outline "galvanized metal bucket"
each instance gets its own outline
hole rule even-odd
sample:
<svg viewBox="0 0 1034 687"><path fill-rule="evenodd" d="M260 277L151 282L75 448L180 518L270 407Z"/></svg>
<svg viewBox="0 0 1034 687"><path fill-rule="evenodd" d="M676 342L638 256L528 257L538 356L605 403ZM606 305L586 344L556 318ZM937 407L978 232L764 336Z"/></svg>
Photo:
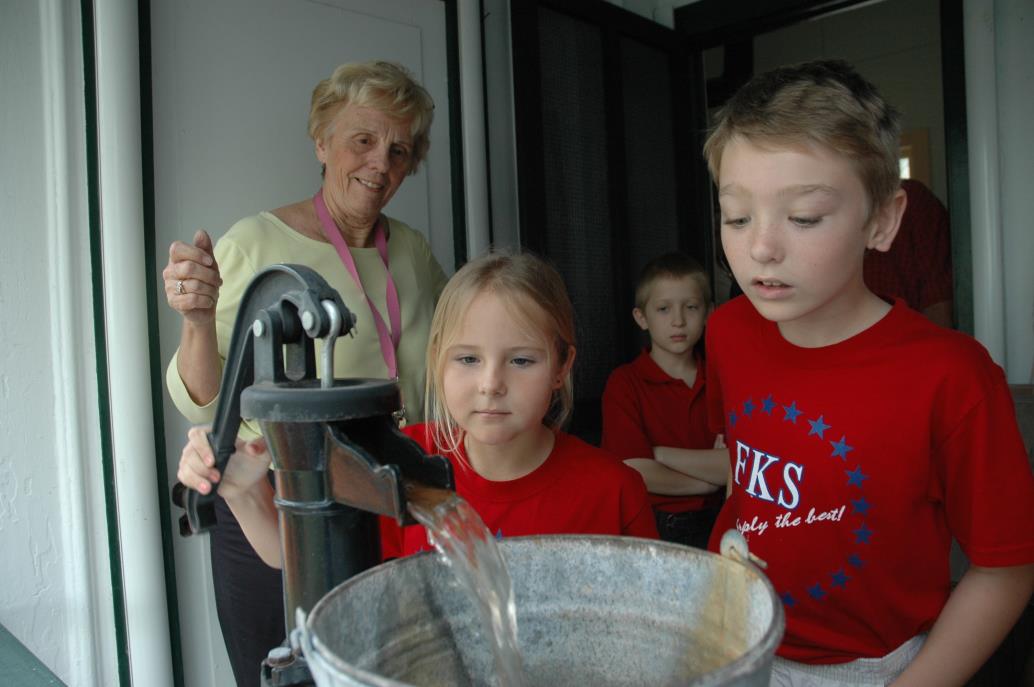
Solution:
<svg viewBox="0 0 1034 687"><path fill-rule="evenodd" d="M514 583L521 650L529 684L538 686L711 685L768 686L773 654L785 628L782 607L767 579L752 565L680 545L632 538L597 536L540 536L502 540L501 545ZM495 685L492 654L472 602L456 584L453 572L433 554L423 554L386 563L344 582L322 598L292 634L292 642L303 651L317 687Z"/></svg>

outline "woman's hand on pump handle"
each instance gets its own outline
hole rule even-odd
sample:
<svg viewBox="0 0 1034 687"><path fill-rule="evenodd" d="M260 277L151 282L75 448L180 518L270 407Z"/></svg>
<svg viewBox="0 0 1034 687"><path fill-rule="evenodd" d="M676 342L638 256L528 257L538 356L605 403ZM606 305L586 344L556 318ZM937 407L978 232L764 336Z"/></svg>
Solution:
<svg viewBox="0 0 1034 687"><path fill-rule="evenodd" d="M209 494L214 486L218 484L218 493L225 499L230 500L247 492L266 478L271 460L265 440L261 438L250 441L236 440L235 452L230 458L222 475L215 467L215 457L207 437L208 426L196 426L188 431L188 442L182 450L177 477L182 484L203 494Z"/></svg>
<svg viewBox="0 0 1034 687"><path fill-rule="evenodd" d="M213 253L213 242L205 230L198 230L194 236L192 245L179 241L172 242L169 251L169 260L163 271L164 285L168 303L187 320L194 324L206 324L214 321L219 291L222 281Z"/></svg>

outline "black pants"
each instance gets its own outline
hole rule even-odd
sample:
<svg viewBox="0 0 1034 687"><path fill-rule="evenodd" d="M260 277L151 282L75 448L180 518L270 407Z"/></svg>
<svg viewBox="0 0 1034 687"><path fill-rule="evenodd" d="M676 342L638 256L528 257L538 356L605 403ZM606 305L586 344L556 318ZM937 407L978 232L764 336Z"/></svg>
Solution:
<svg viewBox="0 0 1034 687"><path fill-rule="evenodd" d="M709 538L722 504L721 500L698 511L669 512L654 508L655 520L660 538L665 541L678 543L706 550Z"/></svg>
<svg viewBox="0 0 1034 687"><path fill-rule="evenodd" d="M282 644L285 638L284 611L281 572L266 565L253 550L225 501L217 496L215 504L219 524L210 533L210 549L217 615L237 687L258 687L262 661L271 649Z"/></svg>

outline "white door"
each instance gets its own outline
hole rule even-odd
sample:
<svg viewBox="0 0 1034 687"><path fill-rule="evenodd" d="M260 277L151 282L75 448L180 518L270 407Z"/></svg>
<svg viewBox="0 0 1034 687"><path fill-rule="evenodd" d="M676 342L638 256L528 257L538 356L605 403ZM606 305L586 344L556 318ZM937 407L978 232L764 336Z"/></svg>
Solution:
<svg viewBox="0 0 1034 687"><path fill-rule="evenodd" d="M386 212L425 232L438 259L448 273L453 269L453 254L445 3L440 0L180 0L151 2L151 29L156 252L155 279L166 262L168 245L175 239L189 241L196 228L206 228L216 240L239 218L311 196L320 184L320 172L306 128L311 89L343 62L373 59L393 60L407 66L432 95L436 104L430 155L418 174L405 180ZM207 542L204 536L184 539L175 534L174 547L185 684L195 687L233 684L216 618L210 580ZM188 425L166 397L164 413L169 485L175 481L175 469ZM179 317L161 303L159 318L162 363L166 366L178 342ZM175 533L180 510L173 507L173 520L166 525Z"/></svg>

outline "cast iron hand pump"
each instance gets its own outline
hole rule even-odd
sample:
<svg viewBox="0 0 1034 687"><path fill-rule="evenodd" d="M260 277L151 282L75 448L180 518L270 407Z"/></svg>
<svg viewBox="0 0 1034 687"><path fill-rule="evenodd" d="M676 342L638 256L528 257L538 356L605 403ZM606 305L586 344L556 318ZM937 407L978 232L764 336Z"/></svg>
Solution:
<svg viewBox="0 0 1034 687"><path fill-rule="evenodd" d="M398 385L390 380L333 378L333 351L337 337L351 333L356 321L337 293L314 271L301 265L271 265L256 275L242 296L224 370L215 420L208 438L216 457L216 468L222 471L233 452L242 417L257 420L269 446L274 472L283 564L286 627L292 627L296 607L308 610L338 583L381 562L378 515L392 517L401 523L412 523L405 502L409 485L448 489L455 487L449 462L440 456L426 456L418 445L399 431L393 414L401 407ZM205 495L176 484L172 498L187 511L179 523L182 535L195 534L215 526L214 493ZM317 379L314 339L323 338L320 375Z"/></svg>

